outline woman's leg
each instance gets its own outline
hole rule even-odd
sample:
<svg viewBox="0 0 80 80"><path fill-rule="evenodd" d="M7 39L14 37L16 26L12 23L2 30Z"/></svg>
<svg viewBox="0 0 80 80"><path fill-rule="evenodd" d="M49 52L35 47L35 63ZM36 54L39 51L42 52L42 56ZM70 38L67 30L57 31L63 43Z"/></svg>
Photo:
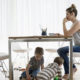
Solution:
<svg viewBox="0 0 80 80"><path fill-rule="evenodd" d="M64 66L65 74L69 74L69 59L67 55L68 55L69 51L69 47L67 46L65 47L59 48L57 51L60 57L62 57L64 60L64 65L63 63ZM73 52L80 52L80 46L73 46ZM76 67L73 63L73 68L77 68Z"/></svg>
<svg viewBox="0 0 80 80"><path fill-rule="evenodd" d="M60 57L62 57L64 60L64 65L63 63L64 66L65 74L69 74L69 60L68 56L67 56L69 51L69 47L67 46L65 47L59 48L57 51Z"/></svg>

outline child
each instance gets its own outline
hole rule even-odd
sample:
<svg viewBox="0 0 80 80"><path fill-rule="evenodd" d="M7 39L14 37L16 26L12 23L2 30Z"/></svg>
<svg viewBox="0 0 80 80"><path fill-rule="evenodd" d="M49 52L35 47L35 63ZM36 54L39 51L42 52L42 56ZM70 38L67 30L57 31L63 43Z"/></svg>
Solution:
<svg viewBox="0 0 80 80"><path fill-rule="evenodd" d="M37 74L40 70L40 66L42 70L44 67L44 60L43 55L44 53L43 48L39 47L38 46L35 50L35 56L32 57L29 62L26 68L26 71L21 74L20 80L22 80L22 78L24 78L28 80L31 80L31 76L36 77Z"/></svg>
<svg viewBox="0 0 80 80"><path fill-rule="evenodd" d="M64 60L60 57L56 57L54 60L54 62L50 64L40 72L37 74L37 80L50 80L56 76L56 74L60 75L58 76L61 77L61 71L60 66L63 64ZM59 79L61 80L60 77Z"/></svg>

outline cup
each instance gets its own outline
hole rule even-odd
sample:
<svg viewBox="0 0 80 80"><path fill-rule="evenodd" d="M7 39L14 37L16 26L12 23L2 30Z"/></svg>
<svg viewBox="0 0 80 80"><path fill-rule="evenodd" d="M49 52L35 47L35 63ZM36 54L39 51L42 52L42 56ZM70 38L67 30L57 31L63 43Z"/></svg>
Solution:
<svg viewBox="0 0 80 80"><path fill-rule="evenodd" d="M47 35L47 27L43 26L41 29L41 35Z"/></svg>

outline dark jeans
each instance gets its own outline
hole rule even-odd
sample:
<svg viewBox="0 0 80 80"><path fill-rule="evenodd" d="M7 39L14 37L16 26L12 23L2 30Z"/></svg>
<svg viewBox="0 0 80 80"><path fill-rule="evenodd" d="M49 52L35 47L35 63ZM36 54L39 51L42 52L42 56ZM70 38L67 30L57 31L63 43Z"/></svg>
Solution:
<svg viewBox="0 0 80 80"><path fill-rule="evenodd" d="M40 69L34 70L29 69L29 74L34 77L36 77L38 72L40 71ZM27 78L26 73L26 71L24 71L21 75L21 77L26 78Z"/></svg>
<svg viewBox="0 0 80 80"><path fill-rule="evenodd" d="M62 57L64 60L64 65L63 63L64 66L65 74L69 74L69 57L68 59L69 47L67 46L65 47L59 48L57 51L60 57ZM80 52L80 46L73 46L73 52ZM73 68L75 68L76 67L73 63Z"/></svg>

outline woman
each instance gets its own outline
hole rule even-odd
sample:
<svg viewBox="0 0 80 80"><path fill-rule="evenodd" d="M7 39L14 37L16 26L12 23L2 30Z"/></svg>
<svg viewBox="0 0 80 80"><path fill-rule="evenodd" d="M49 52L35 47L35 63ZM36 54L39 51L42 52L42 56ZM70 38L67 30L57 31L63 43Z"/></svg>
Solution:
<svg viewBox="0 0 80 80"><path fill-rule="evenodd" d="M64 36L73 36L74 43L75 45L73 47L73 52L80 52L80 20L79 22L76 18L77 14L77 10L74 4L72 4L71 7L67 8L66 11L66 18L63 19L63 28ZM57 51L60 57L62 57L64 60L64 66L65 76L64 74L63 78L67 79L69 75L69 59L67 55L69 51L69 47L67 46L65 47L59 48ZM74 24L72 26L68 31L66 27L66 22L67 22L70 21ZM76 72L77 70L76 66L73 64L73 71Z"/></svg>

